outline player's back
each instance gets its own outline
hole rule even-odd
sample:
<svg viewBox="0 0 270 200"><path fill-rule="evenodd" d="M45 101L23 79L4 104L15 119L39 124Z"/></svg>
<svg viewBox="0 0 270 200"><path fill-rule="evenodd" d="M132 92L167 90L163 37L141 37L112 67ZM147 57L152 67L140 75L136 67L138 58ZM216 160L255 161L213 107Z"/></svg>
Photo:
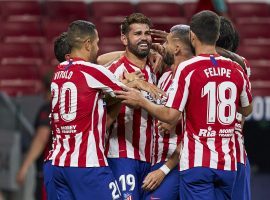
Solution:
<svg viewBox="0 0 270 200"><path fill-rule="evenodd" d="M65 62L60 64L55 71L51 86L52 92L52 128L56 135L56 145L53 154L53 164L60 166L88 167L99 166L103 166L108 165L104 155L104 139L106 118L102 91L113 91L108 85L112 86L113 82L106 74L106 69L100 66L80 60L73 60L75 61ZM106 85L103 83L109 83Z"/></svg>
<svg viewBox="0 0 270 200"><path fill-rule="evenodd" d="M176 72L179 77L179 81L183 83L179 89L183 91L183 100L181 104L185 105L186 117L186 132L184 136L184 149L185 153L189 157L188 162L182 163L182 169L198 166L210 167L218 169L235 170L236 164L233 149L234 142L233 139L236 111L239 106L247 106L249 103L247 88L247 80L241 67L234 62L218 55L202 55L192 59L179 66L181 68ZM246 98L241 98L241 105L240 102L240 94Z"/></svg>

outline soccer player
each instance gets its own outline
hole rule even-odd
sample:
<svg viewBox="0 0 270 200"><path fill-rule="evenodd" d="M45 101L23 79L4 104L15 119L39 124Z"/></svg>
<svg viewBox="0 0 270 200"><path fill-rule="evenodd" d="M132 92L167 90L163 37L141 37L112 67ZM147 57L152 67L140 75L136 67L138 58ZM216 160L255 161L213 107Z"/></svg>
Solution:
<svg viewBox="0 0 270 200"><path fill-rule="evenodd" d="M52 95L52 106L51 121L52 129L56 136L52 157L53 171L54 180L58 199L90 199L121 199L117 184L111 170L108 166L107 160L104 154L104 148L106 125L106 108L103 97L105 93L114 96L114 90L120 89L122 85L109 70L99 65L93 64L97 57L99 37L95 25L90 22L80 20L70 23L67 33L67 41L71 48L70 59L68 61L61 63L57 66L51 83Z"/></svg>
<svg viewBox="0 0 270 200"><path fill-rule="evenodd" d="M232 194L232 200L251 200L250 181L250 167L245 148L244 143L244 136L242 130L244 121L244 117L238 112L236 116L235 135L236 158L237 160L237 173L235 182ZM217 46L221 47L234 53L237 50L238 44L238 36L237 32L234 28L232 22L224 17L220 17L221 22L220 31L220 36L217 42ZM249 78L250 75L250 68L245 58L241 58L244 64L244 69ZM236 57L240 57L238 55L234 54L232 55Z"/></svg>
<svg viewBox="0 0 270 200"><path fill-rule="evenodd" d="M155 132L153 142L152 162L151 173L148 174L144 181L143 188L149 190L156 189L152 192L148 192L146 198L150 200L154 198L163 199L178 200L179 186L178 170L175 166L171 170L165 163L172 155L176 148L179 144L182 131L182 119L173 130L171 134L167 134L159 130L158 124L156 121ZM175 74L176 68L180 63L189 59L193 56L190 45L189 34L189 26L185 25L177 25L172 27L163 46L164 47L163 52L159 52L163 55L164 63L171 67L168 71L164 72L160 79L157 86L166 92L168 92L174 76ZM159 103L165 105L167 98L163 98ZM159 183L163 180L162 184L159 187ZM178 156L175 157L178 159Z"/></svg>
<svg viewBox="0 0 270 200"><path fill-rule="evenodd" d="M46 97L47 102L41 107L36 119L35 124L36 134L32 142L29 150L25 158L17 175L17 181L20 185L23 183L27 172L30 166L33 162L37 160L38 174L39 180L38 178L37 184L36 195L41 196L41 197L36 198L44 200L47 199L52 200L57 198L55 191L54 183L52 178L51 163L49 156L49 151L52 145L51 127L49 122L50 106L50 94L51 72L44 78L44 84L45 88L48 93ZM68 58L70 52L70 48L66 40L67 33L65 32L58 37L56 39L54 43L54 53L56 58L60 63L64 61ZM44 190L44 186L46 186L46 193ZM42 171L42 165L43 165L44 169ZM42 185L44 177L44 185ZM40 183L40 178L43 180Z"/></svg>
<svg viewBox="0 0 270 200"><path fill-rule="evenodd" d="M117 119L110 129L109 141L107 145L107 155L109 164L117 180L124 199L130 198L134 200L138 200L143 198L143 190L141 190L142 181L150 169L153 127L153 118L144 110L140 108L136 109L123 105ZM156 75L153 71L147 59L151 47L152 41L150 32L151 20L139 13L134 13L124 19L124 20L121 24L121 40L126 48L123 56L112 64L108 69L114 73L118 78L122 76L125 71L129 73L139 71L143 73L146 82L156 85L157 81ZM143 96L152 101L155 100L149 93L142 91Z"/></svg>
<svg viewBox="0 0 270 200"><path fill-rule="evenodd" d="M233 150L234 142L234 130L236 111L248 116L252 111L251 103L252 99L247 77L244 73L243 69L236 63L217 54L215 45L219 35L220 21L219 16L210 11L203 11L193 16L190 25L190 32L191 44L195 49L196 57L181 63L177 68L167 102L165 106L156 105L141 96L137 91L129 89L126 91L116 91L117 97L123 99L123 102L131 106L138 106L142 107L160 120L170 124L176 123L184 110L186 115L185 129L183 139L183 144L180 160L180 185L179 187L180 199L231 199L231 195L236 173L236 162Z"/></svg>

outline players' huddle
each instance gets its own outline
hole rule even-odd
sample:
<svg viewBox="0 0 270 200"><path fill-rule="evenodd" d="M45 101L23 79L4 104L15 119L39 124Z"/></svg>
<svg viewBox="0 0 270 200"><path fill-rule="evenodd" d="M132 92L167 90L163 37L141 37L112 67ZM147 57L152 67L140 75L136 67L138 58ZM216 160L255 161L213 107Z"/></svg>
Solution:
<svg viewBox="0 0 270 200"><path fill-rule="evenodd" d="M250 182L249 165L245 150L242 129L244 118L252 112L252 99L248 72L250 72L247 60L234 53L238 45L238 35L230 21L210 11L202 11L193 16L189 25L174 25L169 32L152 29L151 20L139 12L126 16L121 24L121 40L125 48L124 51L112 52L98 57L98 31L93 23L81 20L73 21L65 32L55 40L55 54L60 63L55 69L51 85L51 122L53 138L53 147L44 163L44 181L48 199L73 200L105 200L109 199L146 200L161 199L165 200L222 199L250 199ZM153 38L160 43L153 43Z"/></svg>

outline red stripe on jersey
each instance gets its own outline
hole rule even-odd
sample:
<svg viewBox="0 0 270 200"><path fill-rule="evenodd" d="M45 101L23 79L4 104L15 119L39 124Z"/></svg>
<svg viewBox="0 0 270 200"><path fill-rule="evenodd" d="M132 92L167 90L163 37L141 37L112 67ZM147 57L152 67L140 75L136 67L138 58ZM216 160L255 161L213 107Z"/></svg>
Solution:
<svg viewBox="0 0 270 200"><path fill-rule="evenodd" d="M94 124L94 129L93 131L96 142L95 144L96 146L96 150L98 158L99 165L102 166L106 166L104 159L103 153L102 153L100 148L99 146L101 141L100 140L102 137L102 135L100 135L100 131L98 129L98 124ZM98 111L99 108L98 105L96 105L94 117L94 121L99 122L99 116L100 118Z"/></svg>
<svg viewBox="0 0 270 200"><path fill-rule="evenodd" d="M127 156L126 146L125 133L125 118L126 106L122 105L121 108L121 110L118 116L117 121L118 126L117 127L118 140L119 148L119 156L122 157L126 158Z"/></svg>
<svg viewBox="0 0 270 200"><path fill-rule="evenodd" d="M159 143L158 139L159 141L158 126L155 126L155 134L154 149L154 159L153 163L156 163L158 159L158 154L159 147ZM157 122L159 120L156 120L156 124Z"/></svg>
<svg viewBox="0 0 270 200"><path fill-rule="evenodd" d="M189 168L190 168L194 167L195 157L195 142L194 140L190 140L189 138L188 143L188 149L190 153L189 156ZM187 137L190 137L188 134Z"/></svg>
<svg viewBox="0 0 270 200"><path fill-rule="evenodd" d="M232 141L232 137L229 142L229 149L231 150L229 154L230 155L231 163L231 170L236 170L235 167L235 163L234 148L234 143Z"/></svg>
<svg viewBox="0 0 270 200"><path fill-rule="evenodd" d="M203 145L203 153L202 166L208 167L209 165L210 167L210 161L211 153L209 147L208 149L206 145ZM207 144L207 142L208 138L200 138L201 143L203 144Z"/></svg>
<svg viewBox="0 0 270 200"><path fill-rule="evenodd" d="M239 139L238 141L239 137L235 132L235 141L236 155L236 160L239 161L240 161L241 157L240 159L240 148Z"/></svg>
<svg viewBox="0 0 270 200"><path fill-rule="evenodd" d="M152 129L153 119L149 114L147 121L146 136L145 154L146 160L151 160L151 145L148 144L151 144L152 133Z"/></svg>
<svg viewBox="0 0 270 200"><path fill-rule="evenodd" d="M215 142L215 148L218 153L218 162L217 169L222 170L224 170L225 165L225 161L224 157L225 155L222 149L222 138L218 137L216 137Z"/></svg>
<svg viewBox="0 0 270 200"><path fill-rule="evenodd" d="M60 149L60 150L57 155L54 162L55 165L59 165L60 161L60 158L64 152L63 140L65 137L65 135L60 135L59 141L61 146Z"/></svg>
<svg viewBox="0 0 270 200"><path fill-rule="evenodd" d="M139 148L140 136L141 117L141 109L134 109L133 120L133 142L132 142L134 149L134 155L135 159L140 160Z"/></svg>
<svg viewBox="0 0 270 200"><path fill-rule="evenodd" d="M64 166L70 166L71 162L71 155L74 151L75 147L75 137L71 137L70 139L69 137L69 147L70 147L69 151L68 151L65 159L65 163Z"/></svg>
<svg viewBox="0 0 270 200"><path fill-rule="evenodd" d="M162 155L161 159L164 160L167 158L167 154L169 149L169 144L170 134L164 134L163 137L163 145L164 143Z"/></svg>
<svg viewBox="0 0 270 200"><path fill-rule="evenodd" d="M81 167L85 167L86 165L86 159L88 158L86 158L88 143L89 132L86 132L82 134L81 145L80 143L79 152L79 156L78 165Z"/></svg>

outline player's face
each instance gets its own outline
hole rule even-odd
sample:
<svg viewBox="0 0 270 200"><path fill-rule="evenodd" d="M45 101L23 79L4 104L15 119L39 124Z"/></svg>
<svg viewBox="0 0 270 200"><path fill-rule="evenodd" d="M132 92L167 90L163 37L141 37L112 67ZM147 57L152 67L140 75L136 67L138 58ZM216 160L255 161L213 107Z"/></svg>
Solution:
<svg viewBox="0 0 270 200"><path fill-rule="evenodd" d="M97 56L99 48L98 46L99 38L98 33L95 29L96 35L96 36L94 40L92 41L92 45L90 53L90 62L95 63L96 63Z"/></svg>
<svg viewBox="0 0 270 200"><path fill-rule="evenodd" d="M148 55L152 44L152 40L149 26L146 24L133 24L131 25L130 26L130 30L126 38L126 45L124 41L124 43L127 47L128 50L136 56L140 58L144 58Z"/></svg>
<svg viewBox="0 0 270 200"><path fill-rule="evenodd" d="M172 34L170 33L167 35L166 42L163 44L165 52L164 54L164 58L163 59L165 63L169 66L172 66L170 65L174 64L174 44L172 36Z"/></svg>

